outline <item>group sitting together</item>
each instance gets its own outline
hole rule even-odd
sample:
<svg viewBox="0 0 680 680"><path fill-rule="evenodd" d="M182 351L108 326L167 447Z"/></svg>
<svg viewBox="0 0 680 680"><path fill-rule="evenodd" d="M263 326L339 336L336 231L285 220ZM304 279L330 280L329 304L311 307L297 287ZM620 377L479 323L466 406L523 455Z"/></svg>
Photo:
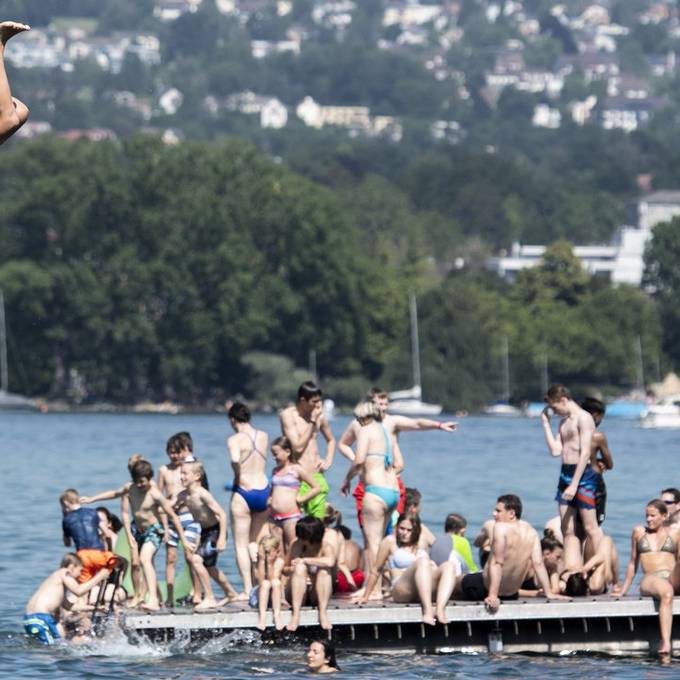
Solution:
<svg viewBox="0 0 680 680"><path fill-rule="evenodd" d="M592 399L579 407L562 385L549 388L542 422L550 452L564 460L556 497L561 515L550 522L542 541L533 527L522 519L522 501L514 494L501 495L474 543L480 550L481 571L474 562L464 517L454 512L446 517L442 534L437 537L420 521L420 493L403 485L404 460L397 439L401 432L435 429L453 433L456 423L389 415L387 393L375 388L355 409L355 418L336 444L351 463L340 490L346 495L355 476L361 480L353 492L364 545L362 550L327 499L329 489L324 473L333 464L336 442L322 409L320 388L308 381L300 386L296 403L280 412L282 434L270 444L275 468L267 475L268 435L252 426L250 410L242 403L229 404L228 415L234 433L226 442L234 473L229 510L237 565L244 588L238 593L216 563L227 542L227 514L211 493L203 466L193 455L192 439L186 431L172 436L166 445L169 462L161 467L156 481L151 463L136 455L127 462L131 480L119 488L87 497L70 488L61 495L65 546L74 543L77 552L66 555L60 568L46 579L26 605L25 631L47 644L68 632L83 634L88 611L102 603L119 602L153 611L161 607L154 557L163 542L166 546L167 606L175 605L175 570L178 544L182 544L193 584L191 596L197 612L220 607L228 602L246 601L259 610L258 628L265 629L270 605L273 625L282 630L281 607L291 606L288 631L297 629L303 604L315 603L321 628L331 629L327 609L331 597L347 597L359 603L386 598L398 603L420 603L425 624L447 623L446 607L451 598L484 602L492 612L505 600L539 595L551 599L606 593L623 594L629 589L639 562L645 573L640 592L660 600L661 652L669 651L673 595L680 585L677 549L680 542L669 508L675 512L680 492L671 488L647 505L647 524L633 532L632 554L623 585L618 584L618 559L613 541L602 532L605 490L601 474L613 465L605 436L595 430L605 412L602 403ZM122 523L105 508L89 509L84 505L120 497ZM113 553L121 531L129 546L129 561ZM134 591L128 600L120 578L129 565ZM557 435L552 435L549 407L563 418ZM220 601L213 596L211 577L225 593ZM320 455L317 434L326 440L325 458Z"/></svg>

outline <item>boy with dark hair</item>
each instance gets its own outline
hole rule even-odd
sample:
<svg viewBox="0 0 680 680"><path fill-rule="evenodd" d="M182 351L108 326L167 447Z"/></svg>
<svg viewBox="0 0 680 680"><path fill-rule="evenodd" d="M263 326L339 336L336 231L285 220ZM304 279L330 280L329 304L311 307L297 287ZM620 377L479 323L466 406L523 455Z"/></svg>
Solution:
<svg viewBox="0 0 680 680"><path fill-rule="evenodd" d="M315 383L308 381L300 384L296 404L281 411L280 418L282 433L290 443L294 454L298 456L298 462L304 470L313 476L322 491L303 506L304 513L321 519L325 516L326 503L329 488L323 472L329 469L332 464L336 446L335 438L323 413L322 404L322 391ZM326 458L321 460L316 439L319 431L326 440ZM299 490L301 495L309 492L311 487L304 482Z"/></svg>
<svg viewBox="0 0 680 680"><path fill-rule="evenodd" d="M606 435L602 432L596 429L592 436L591 455L590 463L596 475L597 488L595 494L597 523L602 526L606 516L606 503L607 493L604 478L604 472L613 469L613 460ZM588 396L581 404L581 408L591 414L596 428L600 425L607 409L601 400Z"/></svg>
<svg viewBox="0 0 680 680"><path fill-rule="evenodd" d="M299 625L301 607L307 597L313 597L317 602L320 626L325 630L330 630L332 626L327 615L327 607L332 593L337 557L334 541L326 533L333 530L326 529L323 522L315 517L308 516L299 520L296 526L296 538L286 556L283 573L291 576L289 584L292 612L290 621L287 627L288 631L295 631ZM311 587L308 592L307 580L311 579Z"/></svg>
<svg viewBox="0 0 680 680"><path fill-rule="evenodd" d="M161 511L164 511L175 528L187 555L191 555L193 548L185 538L183 529L171 505L153 482L153 468L146 460L140 460L133 465L131 471L132 484L129 489L122 497L122 519L130 547L133 564L140 562L148 590L148 601L140 606L152 612L160 608L157 589L157 579L154 566L154 557L163 539L164 531L161 521ZM137 606L142 600L142 585L139 571L133 570L133 579L135 587L135 596L129 606ZM134 536L131 527L131 512L134 518L135 526Z"/></svg>
<svg viewBox="0 0 680 680"><path fill-rule="evenodd" d="M61 624L57 622L59 611L67 591L72 593L79 597L87 593L109 576L110 572L105 568L100 570L98 574L85 583L79 582L83 568L80 558L75 553L69 553L64 556L58 569L50 574L40 585L31 597L27 604L23 621L26 633L45 645L55 644L63 635Z"/></svg>

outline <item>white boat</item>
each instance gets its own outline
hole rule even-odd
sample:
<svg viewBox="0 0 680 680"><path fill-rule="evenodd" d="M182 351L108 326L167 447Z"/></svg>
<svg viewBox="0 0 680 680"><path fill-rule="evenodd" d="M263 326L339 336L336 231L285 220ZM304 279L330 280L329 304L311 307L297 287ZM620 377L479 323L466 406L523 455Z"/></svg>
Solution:
<svg viewBox="0 0 680 680"><path fill-rule="evenodd" d="M5 316L4 297L2 290L0 290L0 410L16 410L20 409L37 410L37 405L34 400L22 396L17 394L10 393L8 389L8 368L6 330Z"/></svg>
<svg viewBox="0 0 680 680"><path fill-rule="evenodd" d="M522 415L522 411L518 408L504 401L499 401L499 402L485 406L482 411L487 415L517 417Z"/></svg>
<svg viewBox="0 0 680 680"><path fill-rule="evenodd" d="M664 398L648 406L641 414L641 425L645 428L680 428L680 394L676 394Z"/></svg>
<svg viewBox="0 0 680 680"><path fill-rule="evenodd" d="M410 301L410 312L411 334L413 376L414 386L406 390L396 391L389 394L390 403L387 411L392 414L413 416L418 415L439 415L443 409L442 405L423 402L422 396L418 328L416 297L411 294Z"/></svg>

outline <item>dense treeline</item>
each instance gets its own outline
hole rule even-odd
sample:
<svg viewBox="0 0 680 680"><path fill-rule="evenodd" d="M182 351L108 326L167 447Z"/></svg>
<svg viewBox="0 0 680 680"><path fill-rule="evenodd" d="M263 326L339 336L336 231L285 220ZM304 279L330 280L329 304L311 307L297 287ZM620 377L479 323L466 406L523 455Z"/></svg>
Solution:
<svg viewBox="0 0 680 680"><path fill-rule="evenodd" d="M509 340L514 398L539 396L541 367L546 356L551 378L614 390L636 382L635 343L640 336L648 375L666 364L659 350L662 332L655 304L637 289L614 288L584 273L565 242L552 245L543 267L525 272L512 287L473 266L442 278L431 257L439 242L459 238L455 221L419 210L384 179L366 175L358 187L323 187L266 158L244 142L186 143L169 148L153 137L140 136L120 144L73 142L47 138L6 148L0 190L0 284L6 299L10 341L11 387L33 394L124 401L169 398L196 403L240 392L249 397L277 401L304 375L310 351L316 352L318 371L329 392L343 401L353 401L369 383L381 381L390 389L410 385L407 297L412 290L419 294L425 395L451 407L474 406L500 395L502 337Z"/></svg>

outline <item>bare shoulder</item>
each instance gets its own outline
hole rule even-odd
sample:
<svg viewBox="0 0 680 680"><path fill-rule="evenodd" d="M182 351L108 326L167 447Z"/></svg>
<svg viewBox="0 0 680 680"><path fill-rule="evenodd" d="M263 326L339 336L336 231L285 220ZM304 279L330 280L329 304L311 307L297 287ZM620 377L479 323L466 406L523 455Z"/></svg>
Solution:
<svg viewBox="0 0 680 680"><path fill-rule="evenodd" d="M640 525L634 527L632 533L632 537L637 540L638 539L647 532L644 526Z"/></svg>

